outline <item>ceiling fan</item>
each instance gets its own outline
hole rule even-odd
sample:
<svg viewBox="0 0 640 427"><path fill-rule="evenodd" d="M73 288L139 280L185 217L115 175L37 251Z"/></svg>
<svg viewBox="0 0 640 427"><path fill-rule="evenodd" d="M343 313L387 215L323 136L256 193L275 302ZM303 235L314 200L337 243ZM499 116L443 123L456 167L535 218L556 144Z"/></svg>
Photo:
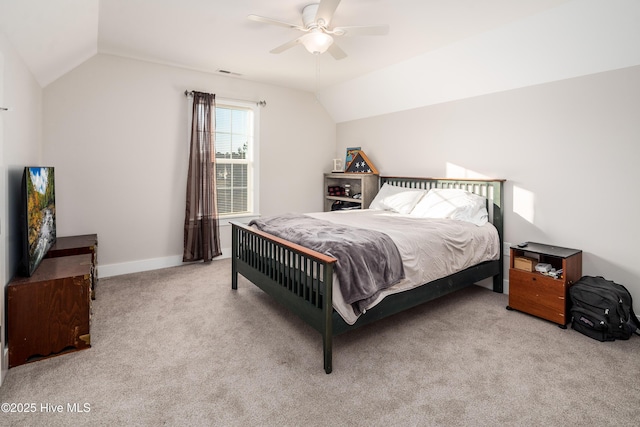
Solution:
<svg viewBox="0 0 640 427"><path fill-rule="evenodd" d="M334 41L334 37L345 36L374 35L387 35L390 28L386 25L368 26L347 26L330 28L330 23L341 0L321 0L320 2L307 5L302 9L302 26L256 15L248 15L248 19L259 22L281 26L304 32L305 34L271 50L271 53L278 54L301 43L310 53L319 54L327 51L336 59L344 59L347 55Z"/></svg>

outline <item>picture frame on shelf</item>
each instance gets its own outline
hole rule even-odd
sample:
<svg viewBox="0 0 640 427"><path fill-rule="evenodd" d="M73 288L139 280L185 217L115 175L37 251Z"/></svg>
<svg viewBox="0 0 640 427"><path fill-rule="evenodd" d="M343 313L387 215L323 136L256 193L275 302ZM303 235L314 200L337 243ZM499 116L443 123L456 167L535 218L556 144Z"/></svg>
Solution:
<svg viewBox="0 0 640 427"><path fill-rule="evenodd" d="M361 149L361 147L350 147L346 149L346 154L345 158L344 169L345 171L349 168L350 164L354 159L357 154Z"/></svg>

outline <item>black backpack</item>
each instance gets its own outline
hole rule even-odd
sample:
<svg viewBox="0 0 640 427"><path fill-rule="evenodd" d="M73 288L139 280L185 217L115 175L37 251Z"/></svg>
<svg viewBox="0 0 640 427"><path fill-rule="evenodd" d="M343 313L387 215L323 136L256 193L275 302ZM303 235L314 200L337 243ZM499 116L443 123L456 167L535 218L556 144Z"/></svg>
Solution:
<svg viewBox="0 0 640 427"><path fill-rule="evenodd" d="M570 313L572 317L571 325L573 329L599 341L613 341L617 339L627 340L640 326L640 322L633 311L631 295L625 287L612 281L607 280L602 277L584 276L569 288L571 304Z"/></svg>

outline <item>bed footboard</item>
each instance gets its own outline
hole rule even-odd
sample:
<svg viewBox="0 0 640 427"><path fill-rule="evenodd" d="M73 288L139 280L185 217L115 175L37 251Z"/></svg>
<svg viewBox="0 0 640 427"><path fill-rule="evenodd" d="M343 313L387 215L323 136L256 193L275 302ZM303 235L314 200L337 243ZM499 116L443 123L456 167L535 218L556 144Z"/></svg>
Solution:
<svg viewBox="0 0 640 427"><path fill-rule="evenodd" d="M324 369L327 374L332 371L332 339L333 335L332 314L333 310L332 299L332 286L333 270L336 259L292 243L239 223L231 222L232 228L232 289L237 289L238 273L242 275L297 315L323 335Z"/></svg>

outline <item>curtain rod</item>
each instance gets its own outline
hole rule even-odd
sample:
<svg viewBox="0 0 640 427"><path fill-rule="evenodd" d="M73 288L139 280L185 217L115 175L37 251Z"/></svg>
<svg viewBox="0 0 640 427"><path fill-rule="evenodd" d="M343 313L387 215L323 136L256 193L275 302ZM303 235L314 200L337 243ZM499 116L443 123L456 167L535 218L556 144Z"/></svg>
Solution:
<svg viewBox="0 0 640 427"><path fill-rule="evenodd" d="M223 99L226 99L231 101L250 102L255 102L256 105L263 107L265 107L267 103L266 102L265 100L254 101L242 99L236 99L223 97ZM193 91L185 90L184 94L188 97L193 95Z"/></svg>

